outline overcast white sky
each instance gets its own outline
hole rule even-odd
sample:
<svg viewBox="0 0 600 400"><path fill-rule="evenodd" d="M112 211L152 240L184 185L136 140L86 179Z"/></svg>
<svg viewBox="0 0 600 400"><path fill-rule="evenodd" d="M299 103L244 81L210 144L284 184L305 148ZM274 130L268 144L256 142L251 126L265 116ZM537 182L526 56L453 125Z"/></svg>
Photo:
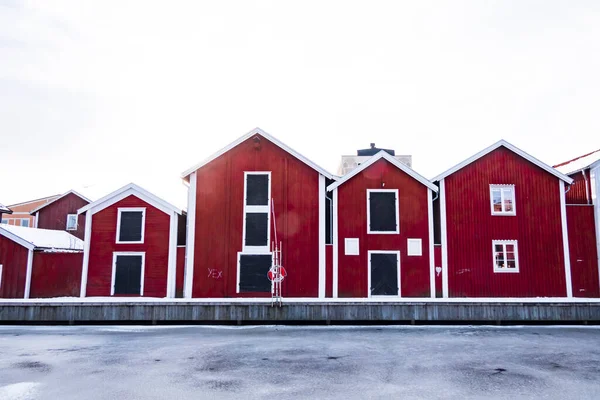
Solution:
<svg viewBox="0 0 600 400"><path fill-rule="evenodd" d="M75 188L96 199L132 180L184 208L186 201L180 173L257 126L276 137L335 174L341 154L351 154L371 143L413 156L413 167L429 179L503 137L550 165L600 148L600 1L359 1L161 1L0 1L0 201L9 204Z"/></svg>

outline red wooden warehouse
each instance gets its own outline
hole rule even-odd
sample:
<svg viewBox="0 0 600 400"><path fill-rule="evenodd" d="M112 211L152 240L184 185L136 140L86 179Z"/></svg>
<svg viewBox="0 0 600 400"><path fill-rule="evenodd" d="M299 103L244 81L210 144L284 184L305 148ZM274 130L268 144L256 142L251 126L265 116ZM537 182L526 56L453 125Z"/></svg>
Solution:
<svg viewBox="0 0 600 400"><path fill-rule="evenodd" d="M0 228L0 298L28 298L74 296L78 295L81 276L81 265L84 245L83 241L63 231L47 230L2 224Z"/></svg>
<svg viewBox="0 0 600 400"><path fill-rule="evenodd" d="M367 297L371 298L430 297L435 293L433 287L434 275L433 252L433 223L432 198L438 187L383 150L326 188L333 193L333 297Z"/></svg>
<svg viewBox="0 0 600 400"><path fill-rule="evenodd" d="M91 200L73 190L71 190L49 202L43 204L30 212L30 214L35 216L35 227L44 229L61 230L65 230L82 240L84 237L85 221L83 216L78 217L77 210L89 204Z"/></svg>
<svg viewBox="0 0 600 400"><path fill-rule="evenodd" d="M325 297L325 188L332 175L270 135L257 128L251 131L204 161L183 173L182 178L189 183L187 247L185 287L185 297L221 298L226 297L271 297L271 284L266 276L273 262L271 247L274 242L281 243L283 265L288 273L283 285L282 294L287 297Z"/></svg>
<svg viewBox="0 0 600 400"><path fill-rule="evenodd" d="M600 249L600 203L598 197L600 190L600 150L598 150L556 165L556 169L572 178L574 181L566 195L566 202L569 242L572 272L573 292L574 296L583 297L600 297L600 268L598 256Z"/></svg>
<svg viewBox="0 0 600 400"><path fill-rule="evenodd" d="M439 184L442 284L442 297L572 297L572 289L565 200L566 185L571 184L573 180L502 139L433 179Z"/></svg>
<svg viewBox="0 0 600 400"><path fill-rule="evenodd" d="M129 184L112 193L80 209L78 214L85 214L85 241L81 283L81 297L90 296L175 297L178 216L182 211L135 184Z"/></svg>

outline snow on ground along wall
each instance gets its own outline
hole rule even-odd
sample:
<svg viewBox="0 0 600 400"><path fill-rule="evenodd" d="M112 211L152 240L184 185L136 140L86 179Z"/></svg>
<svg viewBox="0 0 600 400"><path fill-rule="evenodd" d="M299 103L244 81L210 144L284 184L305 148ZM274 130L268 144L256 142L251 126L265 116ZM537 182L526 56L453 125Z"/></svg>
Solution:
<svg viewBox="0 0 600 400"><path fill-rule="evenodd" d="M561 219L559 179L507 149L500 147L453 174L445 178L448 258L449 297L566 297L566 284ZM492 240L518 240L519 273L495 273ZM514 184L516 216L505 216L491 215L490 184Z"/></svg>
<svg viewBox="0 0 600 400"><path fill-rule="evenodd" d="M258 327L114 327L0 327L0 399L62 400L81 399L232 399L295 399L299 398L338 399L389 398L408 399L596 399L600 389L599 328L533 327Z"/></svg>

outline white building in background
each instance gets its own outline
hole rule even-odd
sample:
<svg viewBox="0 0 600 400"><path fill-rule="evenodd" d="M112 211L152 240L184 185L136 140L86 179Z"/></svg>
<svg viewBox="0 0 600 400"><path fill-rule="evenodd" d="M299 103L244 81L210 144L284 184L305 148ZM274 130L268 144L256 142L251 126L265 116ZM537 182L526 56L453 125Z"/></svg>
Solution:
<svg viewBox="0 0 600 400"><path fill-rule="evenodd" d="M356 155L342 155L341 162L338 168L337 175L343 176L380 151L383 150L395 158L402 163L412 168L412 155L396 155L394 150L377 148L374 143L370 143L370 148L358 150Z"/></svg>

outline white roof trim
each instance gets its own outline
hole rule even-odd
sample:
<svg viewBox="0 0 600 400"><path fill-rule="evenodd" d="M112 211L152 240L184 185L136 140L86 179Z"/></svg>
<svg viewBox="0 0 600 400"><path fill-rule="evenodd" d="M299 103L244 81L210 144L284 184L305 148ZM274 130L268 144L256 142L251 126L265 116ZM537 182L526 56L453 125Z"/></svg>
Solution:
<svg viewBox="0 0 600 400"><path fill-rule="evenodd" d="M401 170L433 191L438 192L437 186L419 174L411 168L407 166L386 152L382 150L360 165L327 187L327 191L332 191L344 183L382 158L386 160Z"/></svg>
<svg viewBox="0 0 600 400"><path fill-rule="evenodd" d="M90 203L92 202L91 200L84 196L74 190L71 190L50 201L38 207L30 212L31 215L35 214L36 212L45 207L65 197L70 194L73 194Z"/></svg>
<svg viewBox="0 0 600 400"><path fill-rule="evenodd" d="M28 249L28 250L32 250L36 247L35 246L34 244L24 239L5 229L0 224L0 235L5 237L11 240ZM31 228L29 229L33 229L35 228Z"/></svg>
<svg viewBox="0 0 600 400"><path fill-rule="evenodd" d="M168 214L174 212L181 214L182 210L167 202L137 185L133 183L130 183L98 200L87 205L79 209L76 213L81 214L89 210L93 214L106 208L128 196L133 195L150 204Z"/></svg>
<svg viewBox="0 0 600 400"><path fill-rule="evenodd" d="M571 185L573 180L555 169L532 156L527 153L504 140L501 140L477 153L432 179L430 181L438 181L454 173L496 149L502 146L508 149L551 174Z"/></svg>
<svg viewBox="0 0 600 400"><path fill-rule="evenodd" d="M235 147L241 143L258 134L262 136L290 154L329 179L334 179L332 174L308 159L271 135L259 128L255 128L209 157L203 161L190 168L181 174L181 178L185 179L192 173Z"/></svg>

